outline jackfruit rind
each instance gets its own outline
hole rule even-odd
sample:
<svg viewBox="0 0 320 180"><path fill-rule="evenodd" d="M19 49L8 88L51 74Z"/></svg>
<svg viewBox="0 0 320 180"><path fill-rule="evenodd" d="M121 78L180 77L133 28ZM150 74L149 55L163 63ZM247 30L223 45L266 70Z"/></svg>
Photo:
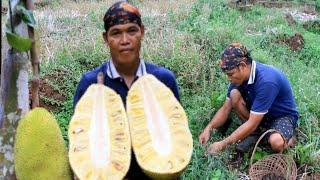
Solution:
<svg viewBox="0 0 320 180"><path fill-rule="evenodd" d="M70 166L69 165L67 154L67 150L60 130L56 120L54 118L45 108L36 108L31 111L19 122L16 133L14 148L14 160L16 177L20 180L60 180L68 180L72 179Z"/></svg>
<svg viewBox="0 0 320 180"><path fill-rule="evenodd" d="M152 75L146 75L141 77L134 83L129 92L127 98L127 111L130 129L132 145L138 163L148 176L155 179L173 179L179 176L187 166L191 159L193 147L192 138L188 125L188 120L183 108L173 94L170 89Z"/></svg>
<svg viewBox="0 0 320 180"><path fill-rule="evenodd" d="M130 166L131 154L131 142L128 123L124 107L120 96L110 88L99 84L94 84L89 87L76 106L75 112L71 120L68 132L69 140L69 158L71 166L73 170L79 179L90 179L94 180L99 179L109 179L113 180L122 179L126 174Z"/></svg>

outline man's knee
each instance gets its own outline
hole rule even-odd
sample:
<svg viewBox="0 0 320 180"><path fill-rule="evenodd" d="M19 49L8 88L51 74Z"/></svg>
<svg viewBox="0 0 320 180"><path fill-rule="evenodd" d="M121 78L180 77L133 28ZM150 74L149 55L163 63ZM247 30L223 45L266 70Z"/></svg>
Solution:
<svg viewBox="0 0 320 180"><path fill-rule="evenodd" d="M232 107L232 108L236 110L240 109L240 107L243 103L243 99L239 90L238 89L234 89L230 92L230 96Z"/></svg>
<svg viewBox="0 0 320 180"><path fill-rule="evenodd" d="M269 142L273 151L280 153L284 150L285 146L285 141L283 137L278 133L273 133L269 138Z"/></svg>

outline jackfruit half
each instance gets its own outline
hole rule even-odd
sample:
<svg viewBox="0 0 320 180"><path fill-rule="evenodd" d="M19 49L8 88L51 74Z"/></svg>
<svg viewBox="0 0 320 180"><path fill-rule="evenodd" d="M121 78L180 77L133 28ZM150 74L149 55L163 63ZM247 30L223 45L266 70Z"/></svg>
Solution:
<svg viewBox="0 0 320 180"><path fill-rule="evenodd" d="M61 132L57 123L53 116L46 110L42 108L36 108L31 111L19 122L16 133L14 148L14 160L16 177L20 180L32 180L36 179L41 180L71 180L72 177L67 155L67 151Z"/></svg>
<svg viewBox="0 0 320 180"><path fill-rule="evenodd" d="M71 120L68 132L69 140L69 158L71 166L78 178L82 180L97 180L112 179L110 180L122 179L126 174L130 166L131 154L131 143L128 123L124 107L121 99L119 95L111 89L103 85L95 84L89 87L76 106L75 112Z"/></svg>
<svg viewBox="0 0 320 180"><path fill-rule="evenodd" d="M180 175L190 161L193 148L192 136L189 129L186 115L183 108L173 94L171 90L153 76L151 75L146 75L141 77L134 83L129 92L127 98L127 111L133 149L138 163L148 176L155 179L173 179Z"/></svg>

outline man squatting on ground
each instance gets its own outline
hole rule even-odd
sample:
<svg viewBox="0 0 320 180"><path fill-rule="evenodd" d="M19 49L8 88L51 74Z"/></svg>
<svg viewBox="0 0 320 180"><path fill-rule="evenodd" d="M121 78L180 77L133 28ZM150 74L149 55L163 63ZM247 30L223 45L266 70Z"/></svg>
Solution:
<svg viewBox="0 0 320 180"><path fill-rule="evenodd" d="M285 75L279 70L271 66L257 62L252 60L250 54L244 46L239 43L232 43L225 48L221 55L220 66L222 70L227 76L230 83L227 93L227 98L222 107L217 112L211 121L199 136L199 143L206 144L209 140L211 131L225 124L231 111L233 109L243 124L235 130L230 136L221 141L215 142L209 146L206 155L213 154L225 149L229 145L241 141L236 147L238 152L243 152L248 151L250 146L253 145L262 133L269 129L274 129L278 131L267 134L265 139L266 143L270 145L273 151L280 153L288 147L293 145L293 138L294 130L297 126L298 114L291 86Z"/></svg>

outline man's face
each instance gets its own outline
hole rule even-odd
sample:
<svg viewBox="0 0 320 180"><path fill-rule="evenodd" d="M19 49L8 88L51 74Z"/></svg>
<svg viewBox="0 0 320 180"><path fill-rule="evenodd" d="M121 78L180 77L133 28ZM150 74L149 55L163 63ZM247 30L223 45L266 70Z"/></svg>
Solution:
<svg viewBox="0 0 320 180"><path fill-rule="evenodd" d="M116 64L130 64L134 62L135 61L139 60L139 54L141 46L141 41L144 35L144 26L140 27L140 26L134 23L126 23L128 24L115 25L111 27L108 31L103 33L104 40L108 45L109 46L112 59Z"/></svg>
<svg viewBox="0 0 320 180"><path fill-rule="evenodd" d="M247 68L242 65L244 64L240 64L240 65L233 69L225 72L227 76L229 82L238 86L240 85L244 82L246 77L244 73L244 68Z"/></svg>

